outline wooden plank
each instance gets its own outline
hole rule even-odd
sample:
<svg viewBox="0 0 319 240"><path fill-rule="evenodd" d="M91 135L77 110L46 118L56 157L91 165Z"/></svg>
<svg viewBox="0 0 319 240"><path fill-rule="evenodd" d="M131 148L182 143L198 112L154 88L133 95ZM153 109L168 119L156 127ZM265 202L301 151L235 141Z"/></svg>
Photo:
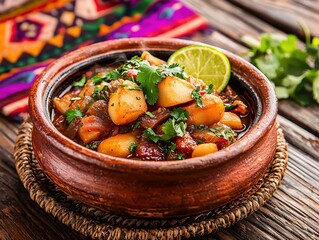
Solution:
<svg viewBox="0 0 319 240"><path fill-rule="evenodd" d="M317 24L319 21L319 15L314 13L313 9L305 8L301 6L294 1L290 0L283 1L261 0L228 0L231 2L264 20L272 25L276 26L284 31L293 33L299 36L304 36L303 30L300 26L300 21L304 21L309 28L312 36L319 36L319 30ZM319 1L311 1L313 7L314 6L319 5Z"/></svg>
<svg viewBox="0 0 319 240"><path fill-rule="evenodd" d="M16 131L12 124L7 123L4 119L1 119L0 128L0 193L0 239L22 239L26 240L41 239L45 236L45 239L50 239L54 240L59 239L87 239L82 235L77 233L64 225L55 219L50 215L45 213L36 203L31 200L28 193L24 188L17 175L12 154L15 140L15 136L11 133ZM2 134L5 130L6 135Z"/></svg>
<svg viewBox="0 0 319 240"><path fill-rule="evenodd" d="M319 105L317 104L313 104L312 106L308 107L304 107L292 101L288 100L282 100L280 101L279 102L279 112L281 115L297 124L299 126L305 129L317 137L319 137Z"/></svg>
<svg viewBox="0 0 319 240"><path fill-rule="evenodd" d="M292 144L303 151L304 152L311 155L314 159L319 159L319 139L314 135L285 118L279 115L278 115L277 119L284 131L285 137L290 144Z"/></svg>
<svg viewBox="0 0 319 240"><path fill-rule="evenodd" d="M219 32L232 39L235 41L240 41L241 37L245 35L250 35L256 38L261 33L266 31L269 32L281 32L275 28L254 16L250 14L245 13L242 9L224 1L217 1L211 0L207 1L193 0L184 0L184 2L194 9L200 14L206 18L211 26Z"/></svg>

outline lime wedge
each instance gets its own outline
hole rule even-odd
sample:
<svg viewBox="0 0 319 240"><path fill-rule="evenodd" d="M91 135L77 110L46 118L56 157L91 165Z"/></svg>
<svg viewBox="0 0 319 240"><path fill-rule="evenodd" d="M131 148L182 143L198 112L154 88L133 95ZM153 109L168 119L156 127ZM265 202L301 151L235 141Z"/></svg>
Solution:
<svg viewBox="0 0 319 240"><path fill-rule="evenodd" d="M168 60L168 64L178 63L179 65L184 67L187 74L200 79L206 83L207 85L212 84L216 87L217 91L220 92L226 87L229 81L231 73L231 68L230 63L227 57L220 51L213 47L201 45L189 45L191 46L184 47L176 51L172 54Z"/></svg>

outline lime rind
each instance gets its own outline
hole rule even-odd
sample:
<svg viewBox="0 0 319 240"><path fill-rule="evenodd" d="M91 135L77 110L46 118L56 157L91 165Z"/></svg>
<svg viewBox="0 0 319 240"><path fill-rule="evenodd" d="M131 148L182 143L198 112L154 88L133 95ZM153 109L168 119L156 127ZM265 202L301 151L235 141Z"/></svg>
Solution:
<svg viewBox="0 0 319 240"><path fill-rule="evenodd" d="M191 45L182 48L176 51L172 54L168 60L168 64L178 63L185 68L186 73L202 80L208 85L213 83L219 93L228 85L231 73L231 66L229 61L226 55L217 49L213 47L204 45Z"/></svg>

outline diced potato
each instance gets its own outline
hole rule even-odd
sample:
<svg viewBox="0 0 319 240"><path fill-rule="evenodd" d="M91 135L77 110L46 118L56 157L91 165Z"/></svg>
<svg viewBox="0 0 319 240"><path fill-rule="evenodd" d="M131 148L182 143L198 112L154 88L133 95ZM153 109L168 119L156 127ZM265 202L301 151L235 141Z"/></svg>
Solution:
<svg viewBox="0 0 319 240"><path fill-rule="evenodd" d="M92 116L84 117L82 118L79 130L78 131L79 136L81 139L85 144L90 143L90 142L95 140L106 130L104 124L103 125L103 120L98 117L91 115Z"/></svg>
<svg viewBox="0 0 319 240"><path fill-rule="evenodd" d="M166 62L152 55L147 51L144 51L141 56L141 57L143 60L147 60L150 64L151 65L158 65L163 64Z"/></svg>
<svg viewBox="0 0 319 240"><path fill-rule="evenodd" d="M192 157L199 157L207 155L211 153L217 152L218 150L217 145L213 143L203 143L205 144L200 144L196 146L192 154Z"/></svg>
<svg viewBox="0 0 319 240"><path fill-rule="evenodd" d="M191 135L194 139L200 140L206 143L214 143L218 142L218 141L220 137L216 136L216 134L209 130L205 129L197 129L193 131Z"/></svg>
<svg viewBox="0 0 319 240"><path fill-rule="evenodd" d="M189 118L187 122L188 125L202 125L200 124L207 125L207 126L214 123L219 122L222 118L224 114L225 109L222 100L218 97L214 95L210 94L206 94L202 96L202 98L203 106L201 107L197 106L195 102L187 106L183 107L183 108L189 112Z"/></svg>
<svg viewBox="0 0 319 240"><path fill-rule="evenodd" d="M116 135L107 139L106 139L99 144L97 151L101 153L107 154L112 156L126 158L130 153L130 152L129 148L131 144L137 142L137 140L134 133L130 132L132 133L120 134Z"/></svg>
<svg viewBox="0 0 319 240"><path fill-rule="evenodd" d="M120 125L124 125L134 121L141 115L147 111L147 105L144 96L143 92L140 90L130 90L125 87L118 87L117 91L111 94L108 105L108 112L111 119L115 124ZM124 81L124 84L132 86L137 86L136 84L130 81Z"/></svg>
<svg viewBox="0 0 319 240"><path fill-rule="evenodd" d="M79 97L83 98L85 96L91 96L94 92L95 87L98 87L94 85L91 85L91 82L93 81L89 80L88 80L85 86L84 86L79 94Z"/></svg>
<svg viewBox="0 0 319 240"><path fill-rule="evenodd" d="M243 128L243 126L240 117L234 113L230 112L225 112L223 118L219 121L222 123L230 127L230 128L238 130Z"/></svg>
<svg viewBox="0 0 319 240"><path fill-rule="evenodd" d="M53 99L53 103L56 110L57 109L61 114L65 114L68 109L69 111L69 108L71 104L72 103L71 98L75 96L71 93L69 93L60 98L56 97Z"/></svg>
<svg viewBox="0 0 319 240"><path fill-rule="evenodd" d="M173 76L168 76L158 84L158 87L159 91L157 105L161 107L170 107L185 103L186 103L193 100L192 95L192 91L193 91L195 87L193 85L186 81Z"/></svg>

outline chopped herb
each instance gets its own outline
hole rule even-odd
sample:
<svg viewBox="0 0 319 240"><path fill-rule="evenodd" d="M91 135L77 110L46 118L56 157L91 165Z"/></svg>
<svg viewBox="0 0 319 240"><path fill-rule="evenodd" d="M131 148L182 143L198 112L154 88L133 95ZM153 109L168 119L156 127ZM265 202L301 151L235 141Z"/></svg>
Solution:
<svg viewBox="0 0 319 240"><path fill-rule="evenodd" d="M86 144L85 147L90 149L95 150L97 149L98 145L97 143L93 143L89 144Z"/></svg>
<svg viewBox="0 0 319 240"><path fill-rule="evenodd" d="M160 140L160 136L155 133L151 128L146 128L148 129L144 130L143 134L147 139L149 141L154 141L152 142L156 143Z"/></svg>
<svg viewBox="0 0 319 240"><path fill-rule="evenodd" d="M128 84L118 84L118 86L127 88L129 90L140 90L142 89L138 86L132 86Z"/></svg>
<svg viewBox="0 0 319 240"><path fill-rule="evenodd" d="M265 74L272 83L273 83L277 97L280 99L290 98L302 105L308 105L315 99L319 104L319 90L318 86L319 70L319 49L318 38L313 38L311 43L310 41L310 37L307 31L305 31L306 38L307 40L305 49L300 49L298 46L298 37L294 35L288 35L284 37L272 33L262 34L260 37L260 42L254 42L249 36L245 36L243 39L251 48L249 52L250 61Z"/></svg>
<svg viewBox="0 0 319 240"><path fill-rule="evenodd" d="M170 115L176 120L176 122L184 121L188 119L189 118L189 114L188 111L187 111L180 107L176 108L175 107L171 113L170 111Z"/></svg>
<svg viewBox="0 0 319 240"><path fill-rule="evenodd" d="M184 122L176 123L175 119L171 119L170 117L163 125L162 130L164 134L161 137L162 140L168 140L172 138L177 136L181 137L185 135L187 125Z"/></svg>
<svg viewBox="0 0 319 240"><path fill-rule="evenodd" d="M201 124L197 126L198 129L203 130L208 128L208 127L202 124Z"/></svg>
<svg viewBox="0 0 319 240"><path fill-rule="evenodd" d="M209 130L213 132L216 136L221 137L225 139L231 141L229 142L234 142L235 139L234 139L237 134L230 128L216 127L218 128L208 128Z"/></svg>
<svg viewBox="0 0 319 240"><path fill-rule="evenodd" d="M66 111L66 116L67 124L70 124L74 119L78 117L82 117L82 115L83 117L82 112L78 106L75 110L72 110L70 109Z"/></svg>
<svg viewBox="0 0 319 240"><path fill-rule="evenodd" d="M192 96L195 101L196 101L196 105L201 108L203 107L202 98L201 100L200 86L196 86L196 87L192 92Z"/></svg>
<svg viewBox="0 0 319 240"><path fill-rule="evenodd" d="M99 87L95 87L94 90L93 94L90 96L93 98L98 97L100 92L100 88Z"/></svg>
<svg viewBox="0 0 319 240"><path fill-rule="evenodd" d="M74 101L81 100L81 97L73 97L69 100Z"/></svg>
<svg viewBox="0 0 319 240"><path fill-rule="evenodd" d="M155 143L156 143L160 140L165 141L172 139L171 138L179 136L180 137L184 136L186 131L187 124L183 122L177 123L176 123L175 119L170 118L164 123L162 128L163 134L164 135L159 135L154 132L151 128L144 130L144 136L146 136L148 141L152 141Z"/></svg>
<svg viewBox="0 0 319 240"><path fill-rule="evenodd" d="M137 100L141 100L141 97L137 96L136 99Z"/></svg>
<svg viewBox="0 0 319 240"><path fill-rule="evenodd" d="M148 64L144 64L139 67L140 72L138 74L136 79L141 85L141 87L143 91L146 96L146 101L147 99L148 104L153 105L155 104L158 98L158 89L157 85L162 79L161 75L158 69L159 68L155 66L151 66Z"/></svg>
<svg viewBox="0 0 319 240"><path fill-rule="evenodd" d="M103 81L107 81L107 82L119 79L120 75L121 76L120 72L116 69L113 70L108 72L106 72L101 75L97 75L95 76L91 79L94 86L95 85L99 84Z"/></svg>
<svg viewBox="0 0 319 240"><path fill-rule="evenodd" d="M134 143L131 143L129 147L129 150L131 153L135 151L138 145L135 141Z"/></svg>
<svg viewBox="0 0 319 240"><path fill-rule="evenodd" d="M142 122L138 121L132 126L132 131L133 131L139 128L141 123Z"/></svg>
<svg viewBox="0 0 319 240"><path fill-rule="evenodd" d="M107 89L105 85L101 91L99 86L97 87L95 87L94 90L93 94L91 96L92 98L96 98L106 100L106 96L104 94Z"/></svg>
<svg viewBox="0 0 319 240"><path fill-rule="evenodd" d="M227 112L232 110L238 107L238 104L230 104L226 103L224 104L225 108L225 112L226 110Z"/></svg>
<svg viewBox="0 0 319 240"><path fill-rule="evenodd" d="M168 66L165 64L160 65L159 67L161 70L161 74L163 79L164 78L168 76L175 76L182 79L186 79L187 78L187 74L184 71L184 67L179 66L179 64L175 63Z"/></svg>
<svg viewBox="0 0 319 240"><path fill-rule="evenodd" d="M155 115L152 113L148 111L144 113L151 118L155 118Z"/></svg>
<svg viewBox="0 0 319 240"><path fill-rule="evenodd" d="M164 64L157 66L150 66L148 62L143 62L138 68L138 74L136 79L141 85L141 87L146 97L148 104L153 105L155 104L158 98L158 89L157 84L164 78L168 76L175 76L180 78L185 79L185 76L183 68L182 68L176 64L173 64L169 66L165 64Z"/></svg>
<svg viewBox="0 0 319 240"><path fill-rule="evenodd" d="M185 158L184 154L179 154L176 156L176 160L181 160L185 159Z"/></svg>
<svg viewBox="0 0 319 240"><path fill-rule="evenodd" d="M214 89L214 85L213 84L209 84L208 88L206 89L206 93L209 94L211 94L212 93Z"/></svg>
<svg viewBox="0 0 319 240"><path fill-rule="evenodd" d="M72 86L77 87L83 87L85 85L86 81L86 76L84 75L82 75L82 78L78 81L72 83Z"/></svg>
<svg viewBox="0 0 319 240"><path fill-rule="evenodd" d="M112 105L111 106L113 107L114 106L114 102L110 104Z"/></svg>
<svg viewBox="0 0 319 240"><path fill-rule="evenodd" d="M198 146L198 144L203 144L205 142L203 141L198 139L194 139L194 140Z"/></svg>

